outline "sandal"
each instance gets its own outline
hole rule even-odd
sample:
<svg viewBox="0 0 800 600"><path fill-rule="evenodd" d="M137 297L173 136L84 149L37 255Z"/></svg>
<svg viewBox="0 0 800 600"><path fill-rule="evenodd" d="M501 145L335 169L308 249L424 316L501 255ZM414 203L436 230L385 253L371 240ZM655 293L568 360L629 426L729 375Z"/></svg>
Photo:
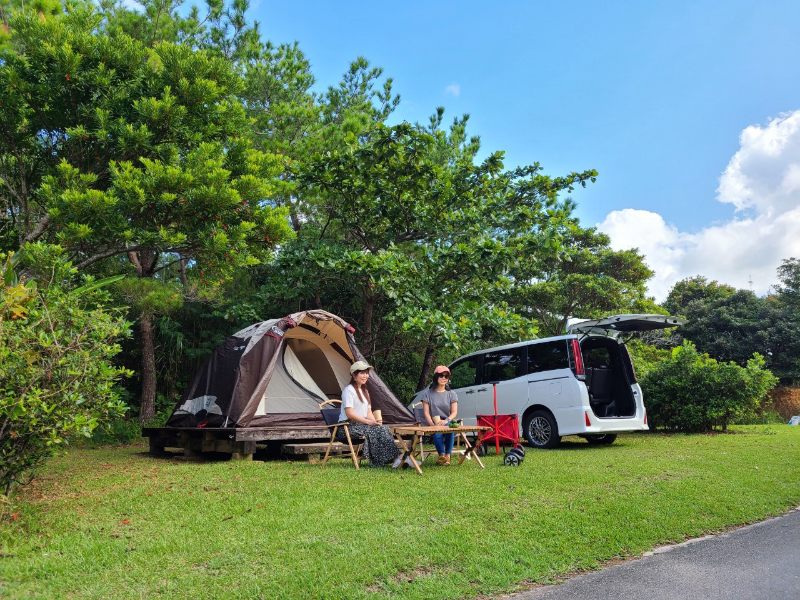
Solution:
<svg viewBox="0 0 800 600"><path fill-rule="evenodd" d="M446 464L446 459L444 455L439 455L438 460L437 458L436 465L438 466L442 466Z"/></svg>

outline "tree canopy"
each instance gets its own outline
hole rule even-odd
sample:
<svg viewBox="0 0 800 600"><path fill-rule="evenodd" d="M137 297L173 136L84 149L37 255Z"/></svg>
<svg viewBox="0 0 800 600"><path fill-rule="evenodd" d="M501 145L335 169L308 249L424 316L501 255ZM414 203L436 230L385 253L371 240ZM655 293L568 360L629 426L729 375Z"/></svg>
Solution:
<svg viewBox="0 0 800 600"><path fill-rule="evenodd" d="M290 234L286 210L269 201L282 170L282 158L255 149L249 139L249 120L238 96L243 82L228 60L211 52L168 42L155 42L150 48L116 29L99 36L101 17L91 6L77 5L59 19L42 19L30 13L19 13L10 20L14 50L0 66L0 78L9 83L0 93L0 117L5 135L0 140L0 175L6 188L6 214L17 233L19 247L41 238L58 242L79 270L104 260L106 270L152 281L134 295L133 307L138 308L142 347L142 420L154 416L155 381L152 315L169 309L168 294L153 292L161 285L175 292L172 279L196 292L227 277L234 268L256 264Z"/></svg>
<svg viewBox="0 0 800 600"><path fill-rule="evenodd" d="M549 177L539 163L507 169L502 151L482 152L480 138L468 132L468 114L446 123L440 106L426 124L391 122L399 100L390 77L363 57L353 59L339 81L320 86L299 44L277 44L262 38L258 23L247 20L247 0L208 0L201 6L184 6L182 0L142 0L135 11L127 3L105 0L38 6L3 2L4 46L0 77L9 84L0 89L0 250L16 250L39 241L56 244L81 275L126 275L111 291L116 305L128 307L139 327L117 360L140 375L128 382L143 422L155 415L157 392L173 398L216 343L241 326L303 308L322 308L341 315L357 327L360 346L402 398L427 383L432 365L481 346L561 333L568 316L597 317L612 312L658 310L644 292L652 272L636 249L612 251L608 237L578 223L569 192L596 179L593 169Z"/></svg>

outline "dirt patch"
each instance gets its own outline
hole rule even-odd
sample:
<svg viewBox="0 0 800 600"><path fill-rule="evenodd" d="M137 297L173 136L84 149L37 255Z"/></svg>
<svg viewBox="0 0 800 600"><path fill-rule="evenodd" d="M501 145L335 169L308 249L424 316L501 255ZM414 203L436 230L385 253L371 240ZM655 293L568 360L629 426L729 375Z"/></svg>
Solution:
<svg viewBox="0 0 800 600"><path fill-rule="evenodd" d="M774 388L769 394L772 402L772 407L781 417L787 421L793 416L800 415L800 387L786 386Z"/></svg>

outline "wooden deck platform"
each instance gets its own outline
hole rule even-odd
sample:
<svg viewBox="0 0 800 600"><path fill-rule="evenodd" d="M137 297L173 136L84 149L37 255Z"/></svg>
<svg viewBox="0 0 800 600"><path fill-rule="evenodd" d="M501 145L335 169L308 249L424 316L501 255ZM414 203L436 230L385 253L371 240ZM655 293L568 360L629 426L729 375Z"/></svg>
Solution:
<svg viewBox="0 0 800 600"><path fill-rule="evenodd" d="M209 428L150 427L142 429L142 436L149 438L151 454L162 455L166 453L166 448L180 448L184 450L184 455L188 457L204 452L217 452L230 453L233 459L251 460L256 450L256 444L276 441L327 441L330 437L329 429L325 426L315 427L287 428L269 427L234 428Z"/></svg>
<svg viewBox="0 0 800 600"><path fill-rule="evenodd" d="M156 456L162 456L167 454L166 448L183 449L185 458L198 458L202 452L229 453L235 460L252 460L258 443L286 442L280 446L283 453L309 459L312 463L318 458L320 445L323 455L331 434L328 426L291 428L283 427L216 428L208 427L147 427L142 429L142 436L149 439L150 453ZM339 445L335 443L334 448L341 452Z"/></svg>

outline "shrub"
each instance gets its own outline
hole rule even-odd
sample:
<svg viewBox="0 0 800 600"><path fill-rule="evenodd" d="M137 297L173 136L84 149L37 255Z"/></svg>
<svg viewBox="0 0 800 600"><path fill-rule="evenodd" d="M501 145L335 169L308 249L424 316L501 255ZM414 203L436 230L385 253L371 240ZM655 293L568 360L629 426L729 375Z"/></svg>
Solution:
<svg viewBox="0 0 800 600"><path fill-rule="evenodd" d="M76 274L70 263L64 261L60 247L35 244L26 246L22 263L36 279L38 286L23 284L28 294L20 294L17 274L11 272L13 262L4 257L0 281L4 301L13 294L15 301L8 302L0 314L0 494L9 495L13 486L30 478L41 463L64 448L70 436L81 435L88 436L99 423L122 414L126 408L114 387L116 380L128 372L113 365L111 360L119 351L118 339L128 333L129 324L117 312L105 310L101 303L107 299L99 288L104 282L94 282L90 279L80 288L70 289L69 283Z"/></svg>
<svg viewBox="0 0 800 600"><path fill-rule="evenodd" d="M718 362L706 354L700 354L691 342L685 341L682 346L674 348L668 358L659 362L640 379L647 403L648 421L652 427L692 432L708 431L720 426L724 432L728 425L740 419L754 418L761 401L777 382L777 378L764 368L764 359L756 353L743 368L733 363Z"/></svg>
<svg viewBox="0 0 800 600"><path fill-rule="evenodd" d="M662 362L669 359L670 355L670 350L665 348L661 348L645 343L635 338L628 341L626 345L629 351L636 374L638 380L646 377L649 372Z"/></svg>
<svg viewBox="0 0 800 600"><path fill-rule="evenodd" d="M92 447L107 445L129 444L141 439L142 433L142 427L138 420L134 418L125 417L111 420L107 422L100 424L92 433L88 444Z"/></svg>

